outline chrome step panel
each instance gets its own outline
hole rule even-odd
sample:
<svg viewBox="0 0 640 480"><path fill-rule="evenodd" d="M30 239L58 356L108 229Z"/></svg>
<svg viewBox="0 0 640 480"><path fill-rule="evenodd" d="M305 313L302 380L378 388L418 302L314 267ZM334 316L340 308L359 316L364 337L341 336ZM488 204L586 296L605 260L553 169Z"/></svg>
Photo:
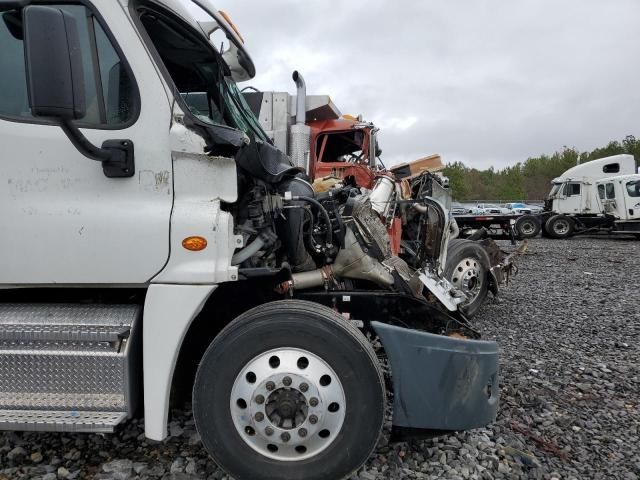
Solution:
<svg viewBox="0 0 640 480"><path fill-rule="evenodd" d="M37 304L0 304L0 340L81 341L117 341L120 336L126 336L133 322L138 310L137 306L125 305Z"/></svg>
<svg viewBox="0 0 640 480"><path fill-rule="evenodd" d="M135 407L139 355L137 351L140 307L136 305L32 304L0 304L0 429L52 430L61 431L112 431L113 427L131 415Z"/></svg>
<svg viewBox="0 0 640 480"><path fill-rule="evenodd" d="M0 340L6 340L10 341L19 340L52 341L63 341L67 340L76 341L114 342L127 337L130 330L128 327L110 326L99 325L93 326L77 325L71 330L69 325L7 325L0 323Z"/></svg>
<svg viewBox="0 0 640 480"><path fill-rule="evenodd" d="M127 418L127 414L123 412L52 411L39 410L0 410L0 430L44 431L67 432L97 432L110 433L114 431L115 427Z"/></svg>

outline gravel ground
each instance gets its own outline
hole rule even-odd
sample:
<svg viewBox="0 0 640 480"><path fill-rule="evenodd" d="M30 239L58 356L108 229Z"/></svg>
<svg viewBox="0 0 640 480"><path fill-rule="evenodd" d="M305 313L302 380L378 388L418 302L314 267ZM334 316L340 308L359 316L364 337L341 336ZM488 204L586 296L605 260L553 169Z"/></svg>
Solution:
<svg viewBox="0 0 640 480"><path fill-rule="evenodd" d="M482 479L505 478L611 478L632 480L640 478L640 367L638 362L640 327L638 304L640 297L640 242L626 239L583 238L560 241L537 239L530 242L528 252L520 261L521 271L511 285L485 307L476 320L485 338L496 338L501 344L501 405L497 421L489 427L432 440L390 444L384 437L375 453L354 479L419 478ZM228 478L209 458L201 446L189 412L174 412L169 439L162 443L145 440L142 421L132 421L114 435L23 434L10 432L0 434L0 480L31 478L47 480L91 478L102 479L156 478L181 480L205 478L222 479Z"/></svg>

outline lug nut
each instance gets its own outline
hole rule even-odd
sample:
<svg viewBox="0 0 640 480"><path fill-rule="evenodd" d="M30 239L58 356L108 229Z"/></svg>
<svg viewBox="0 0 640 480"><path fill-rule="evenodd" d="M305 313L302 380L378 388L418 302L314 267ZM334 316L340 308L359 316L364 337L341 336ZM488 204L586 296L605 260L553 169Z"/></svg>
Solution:
<svg viewBox="0 0 640 480"><path fill-rule="evenodd" d="M256 421L261 422L264 420L264 414L261 412L257 412L254 417Z"/></svg>
<svg viewBox="0 0 640 480"><path fill-rule="evenodd" d="M315 425L318 421L318 417L315 415L311 415L310 417L309 415L309 420L310 424Z"/></svg>
<svg viewBox="0 0 640 480"><path fill-rule="evenodd" d="M307 383L304 383L300 384L300 391L303 392L303 393L308 391L309 387Z"/></svg>
<svg viewBox="0 0 640 480"><path fill-rule="evenodd" d="M272 436L274 432L274 429L271 427L269 426L265 428L265 434L268 436Z"/></svg>
<svg viewBox="0 0 640 480"><path fill-rule="evenodd" d="M292 379L290 377L286 376L287 377L284 377L282 381L285 386L290 386L292 382Z"/></svg>
<svg viewBox="0 0 640 480"><path fill-rule="evenodd" d="M255 398L255 402L258 404L263 404L265 400L265 399L263 395L257 395Z"/></svg>
<svg viewBox="0 0 640 480"><path fill-rule="evenodd" d="M317 406L319 402L317 398L313 397L309 400L309 404L313 407L315 407Z"/></svg>
<svg viewBox="0 0 640 480"><path fill-rule="evenodd" d="M288 442L290 439L291 438L289 433L288 432L284 432L281 434L281 438L283 442Z"/></svg>
<svg viewBox="0 0 640 480"><path fill-rule="evenodd" d="M308 432L307 431L305 428L300 428L298 432L299 436L303 438L306 437Z"/></svg>
<svg viewBox="0 0 640 480"><path fill-rule="evenodd" d="M270 381L265 384L267 391L271 391L275 389L275 383L271 381Z"/></svg>

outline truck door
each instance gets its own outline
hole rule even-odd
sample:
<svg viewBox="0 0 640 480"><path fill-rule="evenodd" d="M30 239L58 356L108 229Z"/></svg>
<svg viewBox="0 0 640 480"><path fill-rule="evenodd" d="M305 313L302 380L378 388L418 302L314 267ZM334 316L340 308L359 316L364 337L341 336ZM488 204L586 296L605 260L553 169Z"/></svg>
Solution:
<svg viewBox="0 0 640 480"><path fill-rule="evenodd" d="M97 14L88 3L71 5L48 2L46 6L53 6L71 14L76 21L80 36L82 63L85 81L86 115L75 123L92 144L100 146L106 140L125 139L133 143L135 160L133 176L122 178L107 178L100 162L89 159L78 151L58 125L31 115L28 99L21 9L0 11L0 178L0 284L137 284L146 282L164 267L169 253L169 229L173 195L171 162L168 137L170 118L170 105L163 83L119 2L101 2L109 6Z"/></svg>
<svg viewBox="0 0 640 480"><path fill-rule="evenodd" d="M630 220L640 220L640 179L629 179L622 181L625 207L625 214L623 218Z"/></svg>
<svg viewBox="0 0 640 480"><path fill-rule="evenodd" d="M615 216L617 218L621 218L618 210L618 202L616 197L615 184L612 182L607 182L598 186L599 195L600 197L604 213Z"/></svg>
<svg viewBox="0 0 640 480"><path fill-rule="evenodd" d="M560 202L560 213L564 213L568 214L575 213L582 213L582 184L578 182L567 182L563 185L561 194L563 198Z"/></svg>

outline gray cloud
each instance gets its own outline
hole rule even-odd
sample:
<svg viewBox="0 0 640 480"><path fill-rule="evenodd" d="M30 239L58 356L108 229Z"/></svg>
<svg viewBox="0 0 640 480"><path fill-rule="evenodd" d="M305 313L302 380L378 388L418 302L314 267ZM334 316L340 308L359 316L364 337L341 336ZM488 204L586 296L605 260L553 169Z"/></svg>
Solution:
<svg viewBox="0 0 640 480"><path fill-rule="evenodd" d="M636 0L516 0L447 0L386 2L382 0L275 0L271 1L221 0L216 5L229 13L242 31L259 73L250 83L258 88L293 92L291 70L298 69L305 75L310 93L329 93L344 113L360 113L382 127L381 142L387 164L409 160L431 153L440 153L446 161L459 161L482 168L492 165L500 167L569 145L585 151L628 134L640 135L640 105L640 3Z"/></svg>

